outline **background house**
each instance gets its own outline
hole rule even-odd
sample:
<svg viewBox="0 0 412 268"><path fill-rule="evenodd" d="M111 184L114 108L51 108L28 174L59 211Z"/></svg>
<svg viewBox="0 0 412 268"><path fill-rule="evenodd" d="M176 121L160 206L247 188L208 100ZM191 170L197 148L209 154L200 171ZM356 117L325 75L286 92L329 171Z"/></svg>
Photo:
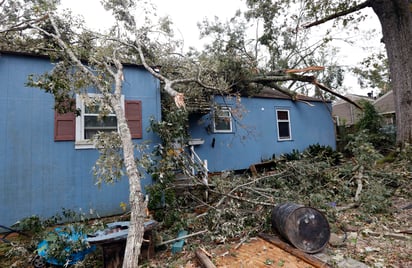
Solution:
<svg viewBox="0 0 412 268"><path fill-rule="evenodd" d="M98 156L98 152L85 141L86 136L93 133L94 115L90 112L79 117L68 114L63 116L55 113L53 96L35 88L25 87L29 74L41 74L52 69L52 65L48 58L23 54L1 52L0 57L0 86L2 94L0 96L0 112L2 116L0 122L0 225L11 225L21 218L33 215L48 217L59 212L64 208L87 213L92 210L102 216L121 213L120 202L128 203L129 192L127 178L111 185L104 185L99 189L95 184L91 170ZM140 66L129 65L124 67L125 79L123 90L126 111L136 144L147 140L158 144L158 136L144 131L149 125L150 116L160 121L161 108L160 103L159 81ZM113 128L113 118L108 117L108 125L96 125L97 128ZM147 175L142 181L143 186L151 182L151 178ZM77 108L85 109L80 100L76 102Z"/></svg>
<svg viewBox="0 0 412 268"><path fill-rule="evenodd" d="M384 119L383 126L391 126L391 127L395 125L395 104L394 99L393 92L392 90L377 98L372 96L372 93L368 94L368 96L363 96L352 94L344 95L353 101L358 102L362 100L368 101L372 103L375 108ZM355 124L359 119L363 115L361 110L360 110L353 105L349 103L344 100L337 100L333 105L333 115L336 121L337 126L351 126Z"/></svg>
<svg viewBox="0 0 412 268"><path fill-rule="evenodd" d="M362 115L362 111L360 110L352 104L342 99L338 99L332 106L332 113L335 120L337 126L350 126L355 124L359 119ZM375 101L371 96L364 96L353 94L347 94L344 96L355 102L358 102L362 100L369 101Z"/></svg>
<svg viewBox="0 0 412 268"><path fill-rule="evenodd" d="M189 121L189 135L198 141L194 147L196 153L203 160L207 160L209 172L217 172L227 170L236 170L247 169L252 164L278 157L282 154L297 150L302 151L312 144L319 144L335 148L335 134L331 111L331 103L316 99L298 95L298 101L293 101L290 96L271 89L266 89L252 97L229 97L215 96L213 101L216 107L206 114L192 114Z"/></svg>
<svg viewBox="0 0 412 268"><path fill-rule="evenodd" d="M383 122L384 126L394 126L396 122L395 118L395 102L394 98L393 91L391 90L375 100L373 103L376 109L383 118Z"/></svg>

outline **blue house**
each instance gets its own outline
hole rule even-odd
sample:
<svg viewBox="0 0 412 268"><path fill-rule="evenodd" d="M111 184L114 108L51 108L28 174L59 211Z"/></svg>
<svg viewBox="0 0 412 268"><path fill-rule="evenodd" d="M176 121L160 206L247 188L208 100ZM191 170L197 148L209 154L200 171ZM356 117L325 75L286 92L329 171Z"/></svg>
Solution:
<svg viewBox="0 0 412 268"><path fill-rule="evenodd" d="M335 150L335 130L331 112L331 103L315 98L299 95L295 101L290 96L272 89L266 88L253 97L239 97L215 96L213 101L215 109L206 114L192 114L189 121L189 134L194 139L191 143L196 153L202 161L206 160L209 172L218 172L226 170L240 170L249 168L251 164L256 164L295 150L303 151L310 145L319 143L321 145L330 146Z"/></svg>
<svg viewBox="0 0 412 268"><path fill-rule="evenodd" d="M62 208L89 213L90 209L101 216L121 213L120 202L128 203L128 182L126 178L112 185L103 185L100 189L96 186L91 170L99 155L87 139L98 130L112 130L117 128L116 119L108 115L105 124L97 123L97 115L87 110L78 96L76 100L76 107L82 110L81 116L76 117L72 114L60 115L54 111L54 97L36 88L25 87L29 74L41 74L50 70L53 66L48 58L19 53L0 52L0 112L2 116L0 122L0 225L10 225L23 218L32 215L39 215L45 218L62 211ZM149 127L151 116L160 121L161 115L159 81L141 66L129 65L124 67L125 81L123 89L125 109L134 142L138 143L151 141L153 145L159 143L159 139L155 134L144 131ZM142 180L142 186L152 183L149 175Z"/></svg>
<svg viewBox="0 0 412 268"><path fill-rule="evenodd" d="M38 89L25 86L29 74L41 74L50 70L53 66L49 58L20 53L0 52L0 111L2 115L0 122L0 225L11 225L20 219L32 215L39 215L45 218L55 214L63 208L88 213L91 209L100 216L113 215L122 212L120 202L128 202L128 182L126 178L112 185L103 185L99 189L95 184L91 170L99 154L88 139L98 131L111 131L117 128L115 118L109 114L104 125L98 124L97 115L88 109L80 97L76 96L76 107L82 111L78 117L71 113L62 115L54 112L54 97ZM317 143L335 148L335 134L331 111L331 103L300 95L296 101L289 96L273 89L265 89L253 97L214 96L212 109L207 113L192 113L189 119L189 133L193 139L190 143L197 154L202 160L206 160L209 172L247 169L251 165L297 150L302 151L310 145ZM143 131L149 127L151 117L160 121L161 115L159 81L142 67L134 65L126 65L124 69L125 79L123 90L124 106L134 142L156 144L161 141L154 133ZM148 174L142 180L142 188L152 182ZM99 97L91 91L89 97Z"/></svg>

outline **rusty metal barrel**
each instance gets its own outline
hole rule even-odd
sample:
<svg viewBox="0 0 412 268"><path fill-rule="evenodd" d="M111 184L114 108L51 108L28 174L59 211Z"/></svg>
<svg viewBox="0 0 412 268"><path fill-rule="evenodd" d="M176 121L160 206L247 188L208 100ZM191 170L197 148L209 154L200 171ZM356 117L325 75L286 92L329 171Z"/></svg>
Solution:
<svg viewBox="0 0 412 268"><path fill-rule="evenodd" d="M272 225L272 229L297 248L307 253L316 253L324 249L328 242L330 237L330 229L329 224L325 216L319 211L317 209L293 203L286 203L276 206L272 211L272 215L271 219Z"/></svg>

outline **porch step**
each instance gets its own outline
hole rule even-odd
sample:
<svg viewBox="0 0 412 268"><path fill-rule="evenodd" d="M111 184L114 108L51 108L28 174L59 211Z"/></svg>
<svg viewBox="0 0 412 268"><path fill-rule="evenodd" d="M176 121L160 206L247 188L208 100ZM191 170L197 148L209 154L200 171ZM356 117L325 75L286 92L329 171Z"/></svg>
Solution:
<svg viewBox="0 0 412 268"><path fill-rule="evenodd" d="M205 185L201 182L197 182L192 179L192 178L186 176L185 177L183 173L182 175L184 176L175 177L177 178L174 181L174 183L175 187L179 188L188 187L192 187Z"/></svg>

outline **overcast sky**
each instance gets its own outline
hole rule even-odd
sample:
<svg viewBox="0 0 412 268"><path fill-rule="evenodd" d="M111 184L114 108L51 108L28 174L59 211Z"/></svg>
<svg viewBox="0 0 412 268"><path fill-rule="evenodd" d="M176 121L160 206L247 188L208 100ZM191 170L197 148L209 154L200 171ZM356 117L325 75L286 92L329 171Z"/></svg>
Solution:
<svg viewBox="0 0 412 268"><path fill-rule="evenodd" d="M168 15L175 25L175 33L176 37L183 39L185 48L191 46L195 46L200 49L202 44L199 40L199 31L196 24L206 18L213 20L215 16L224 21L231 18L238 9L245 10L245 3L241 0L150 0L157 8L157 16L162 17ZM63 6L70 8L75 13L83 15L90 26L96 29L111 25L111 21L104 14L104 10L101 6L99 0L62 0ZM338 46L342 48L339 57L340 63L344 66L352 66L359 62L366 54L362 49L366 47L373 51L378 46L380 37L379 33L369 41L363 41L359 33L351 36L354 40L357 39L355 45L350 46L341 41L334 43ZM351 93L366 95L369 90L359 90L355 77L347 76L345 84ZM372 26L379 28L379 22L373 14L369 20L363 22L360 26L366 29Z"/></svg>
<svg viewBox="0 0 412 268"><path fill-rule="evenodd" d="M244 10L245 3L240 0L150 0L157 8L157 13L158 17L169 16L174 23L177 37L185 40L185 47L200 45L197 23L201 21L205 18L212 19L216 16L223 20L231 18L239 8ZM99 0L62 0L63 6L71 9L74 13L83 15L89 25L93 28L100 28L111 25L111 21L101 17L105 11L101 6Z"/></svg>

